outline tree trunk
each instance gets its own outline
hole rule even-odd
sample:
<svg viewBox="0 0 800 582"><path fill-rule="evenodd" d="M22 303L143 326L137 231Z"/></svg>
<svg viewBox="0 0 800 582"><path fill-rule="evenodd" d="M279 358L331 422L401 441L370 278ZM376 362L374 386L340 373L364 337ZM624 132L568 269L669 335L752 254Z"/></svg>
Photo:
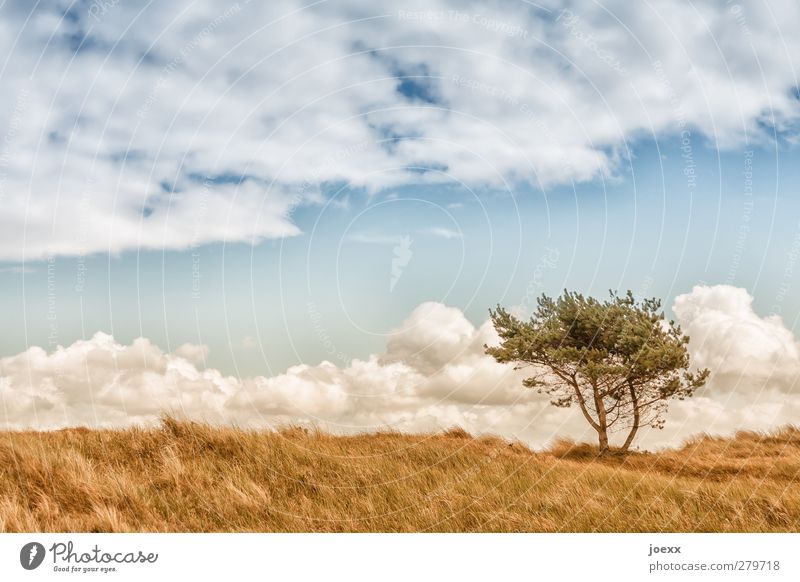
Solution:
<svg viewBox="0 0 800 582"><path fill-rule="evenodd" d="M596 429L598 433L599 447L599 455L606 455L609 451L609 444L607 430L607 419L605 405L602 396L600 396L598 387L593 384L593 394L598 420Z"/></svg>
<svg viewBox="0 0 800 582"><path fill-rule="evenodd" d="M580 390L580 388L576 381L572 385L577 399L579 404L580 409L583 415L589 424L597 431L599 430L599 426L595 420L592 417L587 408L585 400Z"/></svg>
<svg viewBox="0 0 800 582"><path fill-rule="evenodd" d="M604 455L608 454L609 450L609 445L607 431L605 427L601 427L598 431L599 447L599 451L600 455Z"/></svg>
<svg viewBox="0 0 800 582"><path fill-rule="evenodd" d="M639 427L638 420L639 419L635 419L634 423L621 449L623 452L627 452L634 439Z"/></svg>
<svg viewBox="0 0 800 582"><path fill-rule="evenodd" d="M638 398L636 394L635 389L631 382L629 382L629 390L632 401L633 411L633 425L622 447L622 452L627 452L635 437L640 425L640 412L638 402Z"/></svg>

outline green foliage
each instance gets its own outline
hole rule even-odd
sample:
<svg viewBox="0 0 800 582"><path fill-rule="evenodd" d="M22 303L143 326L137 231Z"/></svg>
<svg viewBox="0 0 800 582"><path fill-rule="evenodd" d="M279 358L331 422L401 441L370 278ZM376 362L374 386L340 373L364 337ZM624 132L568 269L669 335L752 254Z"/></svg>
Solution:
<svg viewBox="0 0 800 582"><path fill-rule="evenodd" d="M523 321L499 306L489 314L502 341L499 346L486 346L486 352L502 363L515 363L517 369L531 367L532 375L523 381L524 385L550 395L552 405L563 407L579 404L586 420L598 431L602 452L608 448L608 431L630 428L623 450L628 448L639 427L644 424L662 429L668 399L689 397L704 384L709 374L708 370L690 372L690 358L686 347L689 339L675 322L664 319L660 300L653 298L637 302L630 291L623 297L613 292L608 300L602 301L566 290L556 299L543 295L539 298L537 309L528 321Z"/></svg>

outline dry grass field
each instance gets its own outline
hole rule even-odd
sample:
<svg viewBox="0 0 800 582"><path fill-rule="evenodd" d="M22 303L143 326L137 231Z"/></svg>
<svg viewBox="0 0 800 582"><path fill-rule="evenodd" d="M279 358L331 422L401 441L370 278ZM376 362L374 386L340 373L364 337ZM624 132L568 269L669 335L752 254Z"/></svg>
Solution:
<svg viewBox="0 0 800 582"><path fill-rule="evenodd" d="M74 429L51 432L0 432L0 531L142 531L423 532L427 531L582 532L766 532L798 531L800 527L800 428L787 428L771 434L742 433L731 439L699 438L678 450L598 458L594 447L563 442L542 453L493 437L474 438L458 429L441 434L411 435L384 433L345 437L289 429L278 432L253 432L164 419L161 429L101 430Z"/></svg>

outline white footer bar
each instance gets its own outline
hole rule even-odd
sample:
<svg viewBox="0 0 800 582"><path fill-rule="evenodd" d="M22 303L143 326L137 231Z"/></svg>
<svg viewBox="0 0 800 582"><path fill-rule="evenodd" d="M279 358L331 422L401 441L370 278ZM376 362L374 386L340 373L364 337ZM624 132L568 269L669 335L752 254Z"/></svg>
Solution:
<svg viewBox="0 0 800 582"><path fill-rule="evenodd" d="M374 582L424 580L438 581L573 580L615 581L722 580L800 581L800 534L34 534L0 534L0 580L172 580L237 580Z"/></svg>

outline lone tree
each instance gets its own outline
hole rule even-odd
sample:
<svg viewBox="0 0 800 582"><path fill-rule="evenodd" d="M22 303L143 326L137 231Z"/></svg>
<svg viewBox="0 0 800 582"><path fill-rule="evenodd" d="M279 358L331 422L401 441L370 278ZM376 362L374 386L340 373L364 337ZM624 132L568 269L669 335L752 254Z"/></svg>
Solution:
<svg viewBox="0 0 800 582"><path fill-rule="evenodd" d="M577 404L586 420L597 431L601 455L609 452L609 433L628 429L621 451L628 451L641 425L663 428L668 399L684 399L704 384L709 374L707 368L693 373L689 371L690 359L686 346L689 339L674 321L667 321L660 310L662 302L655 298L637 302L629 290L624 297L612 292L610 299L603 302L567 290L555 300L543 294L537 301L537 309L528 321L522 321L501 307L490 311L491 319L502 341L498 347L484 347L500 363L513 362L516 369L533 368L533 375L523 380L523 385L550 395L553 406L566 407Z"/></svg>

